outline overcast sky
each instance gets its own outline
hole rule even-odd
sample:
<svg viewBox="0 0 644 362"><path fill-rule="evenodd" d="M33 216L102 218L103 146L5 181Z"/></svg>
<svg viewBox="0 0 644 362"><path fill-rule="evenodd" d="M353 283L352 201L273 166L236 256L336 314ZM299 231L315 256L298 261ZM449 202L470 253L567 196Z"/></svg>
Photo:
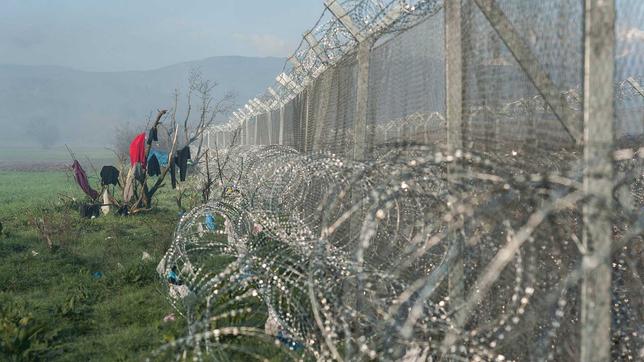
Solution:
<svg viewBox="0 0 644 362"><path fill-rule="evenodd" d="M91 71L147 70L181 62L221 55L270 56L287 57L299 43L302 33L313 25L323 10L323 0L72 0L0 0L0 64L39 65L56 65Z"/></svg>
<svg viewBox="0 0 644 362"><path fill-rule="evenodd" d="M304 31L312 27L323 10L323 0L0 0L0 64L39 65L57 65L83 70L100 71L147 70L177 63L221 55L269 56L287 57L296 47ZM631 9L631 12L621 12L622 20L619 36L643 40L644 32L640 23L644 5L644 0L618 0L618 9Z"/></svg>

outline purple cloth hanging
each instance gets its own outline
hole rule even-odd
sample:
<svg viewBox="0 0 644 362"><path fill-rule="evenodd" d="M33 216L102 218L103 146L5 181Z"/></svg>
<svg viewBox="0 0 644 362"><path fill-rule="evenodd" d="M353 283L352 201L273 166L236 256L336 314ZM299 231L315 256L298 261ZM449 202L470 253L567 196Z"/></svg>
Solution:
<svg viewBox="0 0 644 362"><path fill-rule="evenodd" d="M78 161L74 160L72 167L74 174L75 179L77 183L87 196L94 200L99 196L97 191L91 188L89 183L88 178L85 172Z"/></svg>

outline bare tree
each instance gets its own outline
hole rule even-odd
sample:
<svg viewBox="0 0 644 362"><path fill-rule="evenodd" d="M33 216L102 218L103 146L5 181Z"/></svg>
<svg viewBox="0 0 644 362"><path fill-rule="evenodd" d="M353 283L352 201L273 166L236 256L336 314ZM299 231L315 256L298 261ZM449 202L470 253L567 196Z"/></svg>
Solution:
<svg viewBox="0 0 644 362"><path fill-rule="evenodd" d="M159 137L158 141L164 148L169 149L169 158L167 166L153 184L148 185L147 175L142 182L136 184L135 192L138 196L130 207L132 214L148 210L152 207L152 198L157 191L164 186L165 178L174 166L174 155L178 149L189 146L193 147L192 159L194 164L198 164L202 162L207 162L207 148L203 146L207 129L214 125L218 116L223 115L231 111L235 105L234 101L235 95L229 91L219 98L214 97L214 91L218 84L212 80L204 80L199 70L193 70L189 77L189 85L186 100L185 116L181 120L177 120L180 101L180 93L176 89L174 93L174 104L170 111L164 110L159 110L151 126L156 132ZM147 158L151 149L151 145L147 145L144 156ZM212 182L212 178L208 175L208 191ZM196 98L198 104L192 105ZM192 110L196 105L198 112ZM202 190L206 195L210 192ZM127 141L133 138L127 136Z"/></svg>
<svg viewBox="0 0 644 362"><path fill-rule="evenodd" d="M232 92L227 92L220 98L216 99L213 94L214 89L218 86L217 82L209 80L203 78L200 70L192 70L189 80L190 85L189 95L195 94L198 99L199 114L195 120L189 121L189 112L184 121L183 130L186 145L194 144L196 148L196 153L193 158L194 163L199 163L203 158L205 153L204 144L204 137L205 131L215 124L217 116L228 114L235 108L235 94ZM188 109L191 110L190 98L188 96Z"/></svg>
<svg viewBox="0 0 644 362"><path fill-rule="evenodd" d="M131 140L135 137L138 132L131 124L127 123L116 126L114 130L114 136L111 149L115 154L118 160L127 159L129 153L129 149Z"/></svg>

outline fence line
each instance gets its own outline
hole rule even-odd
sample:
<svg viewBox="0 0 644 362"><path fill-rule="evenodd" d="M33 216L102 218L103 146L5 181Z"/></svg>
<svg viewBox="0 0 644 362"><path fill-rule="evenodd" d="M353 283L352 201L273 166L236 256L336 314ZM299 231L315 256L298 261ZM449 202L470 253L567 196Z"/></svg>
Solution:
<svg viewBox="0 0 644 362"><path fill-rule="evenodd" d="M448 281L447 307L454 320L441 345L444 352L461 340L469 348L478 348L474 337L462 335L495 312L496 305L482 306L465 299L475 285L484 285L490 275L496 281L515 254L490 256L476 244L483 234L494 235L519 248L531 238L511 235L525 230L506 222L485 222L489 211L477 206L485 198L476 191L482 180L508 180L520 174L525 187L515 201L530 210L543 208L549 211L525 219L527 229L538 227L548 213L561 210L557 198L549 203L530 194L540 189L538 180L531 184L527 175L538 173L560 175L583 183L584 204L562 217L574 219L580 213L581 286L579 300L573 298L582 324L571 323L568 330L580 334L576 356L585 361L606 360L615 354L614 309L610 306L616 284L611 279L615 218L625 212L625 202L612 200L626 172L616 166L613 150L642 147L644 96L641 85L644 74L644 48L624 34L644 23L644 4L633 1L569 0L520 1L516 0L393 1L377 0L327 0L325 11L311 31L306 32L303 41L273 85L234 114L227 124L210 129L208 146L260 159L256 151L274 162L270 148L248 151L250 146L282 145L290 161L299 164L307 160L322 167L348 161L357 166L346 178L358 177L370 163L411 173L401 161L416 162L416 152L436 157L438 178L447 180L435 191L450 209L445 224L449 245L444 264ZM349 185L344 191L353 212L344 239L366 240L371 209L364 204L358 185L373 185L370 179ZM314 202L325 187L308 183L308 195L290 207L323 211L322 200ZM641 182L641 163L633 171L635 183ZM555 348L544 344L555 337L543 335L543 351ZM360 297L350 307L362 313ZM557 242L568 242L570 234L561 233ZM572 190L569 196L575 206L580 201ZM634 186L629 191L636 199L641 191ZM315 154L325 154L332 159L317 160ZM473 248L485 256L471 256ZM313 211L304 214L324 218ZM516 269L522 270L519 254ZM386 161L396 153L400 159ZM312 223L309 230L323 227ZM533 292L522 294L527 301ZM428 195L417 196L425 203ZM538 260L538 251L529 256Z"/></svg>

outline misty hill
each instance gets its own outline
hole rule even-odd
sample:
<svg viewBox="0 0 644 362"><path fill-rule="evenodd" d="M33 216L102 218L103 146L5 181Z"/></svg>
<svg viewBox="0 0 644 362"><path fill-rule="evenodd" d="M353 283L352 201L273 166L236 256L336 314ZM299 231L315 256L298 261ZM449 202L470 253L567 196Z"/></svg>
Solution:
<svg viewBox="0 0 644 362"><path fill-rule="evenodd" d="M29 127L42 127L53 135L60 133L59 143L65 142L77 145L109 145L112 140L112 132L118 124L144 125L148 115L159 109L172 107L173 89L185 89L190 71L197 68L201 70L204 79L218 81L216 96L229 91L235 91L237 103L242 104L262 91L274 81L275 77L282 69L284 60L279 58L258 58L229 56L208 58L204 60L182 63L150 71L106 72L87 72L59 67L0 65L0 146L20 146L32 141L27 136Z"/></svg>

